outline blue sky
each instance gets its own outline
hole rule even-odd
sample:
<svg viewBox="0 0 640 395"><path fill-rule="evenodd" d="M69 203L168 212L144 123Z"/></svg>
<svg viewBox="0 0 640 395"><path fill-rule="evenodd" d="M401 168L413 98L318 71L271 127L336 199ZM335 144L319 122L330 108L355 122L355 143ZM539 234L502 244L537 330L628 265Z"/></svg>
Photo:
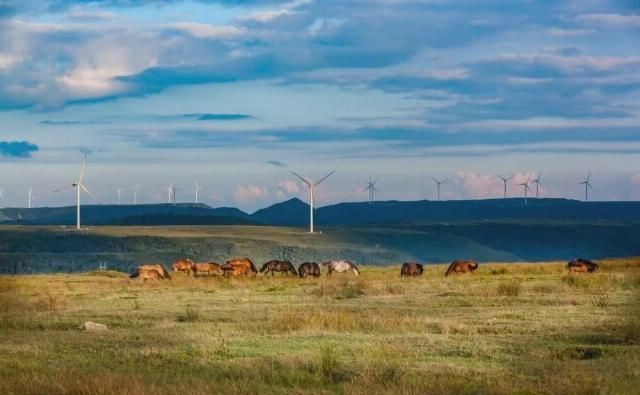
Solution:
<svg viewBox="0 0 640 395"><path fill-rule="evenodd" d="M197 179L202 186L201 199L214 206L231 205L251 210L294 196L307 197L288 169L317 178L332 169L337 171L318 191L319 205L367 199L363 189L369 177L380 177L378 199L434 199L436 187L430 177L449 178L441 193L447 199L499 197L503 186L495 174L516 174L516 184L542 171L543 196L581 198L579 183L592 170L595 200L640 199L640 4L635 0L480 0L470 1L438 0L203 0L199 1L159 0L0 0L0 188L4 190L5 206L24 206L29 185L34 187L35 206L73 204L73 192L52 194L51 190L74 181L83 152L90 153L86 183L103 202L115 202L117 187L126 189L122 199L131 200L130 186L141 184L139 202L157 202L165 199L164 185L178 184L177 201L193 201L193 182ZM509 192L518 196L522 191L514 185Z"/></svg>

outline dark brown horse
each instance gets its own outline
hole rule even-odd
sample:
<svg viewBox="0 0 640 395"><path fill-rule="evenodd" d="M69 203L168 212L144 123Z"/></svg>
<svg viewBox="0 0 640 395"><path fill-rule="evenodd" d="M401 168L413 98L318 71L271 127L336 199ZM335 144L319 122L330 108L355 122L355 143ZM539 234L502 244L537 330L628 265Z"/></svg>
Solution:
<svg viewBox="0 0 640 395"><path fill-rule="evenodd" d="M321 270L319 265L315 262L305 262L300 265L298 269L298 273L301 278L305 278L307 276L319 277L321 274Z"/></svg>
<svg viewBox="0 0 640 395"><path fill-rule="evenodd" d="M273 276L274 272L279 272L282 274L290 274L297 275L296 269L294 267L289 261L285 261L271 260L273 261L266 262L259 271L261 273L265 273L265 275L269 273Z"/></svg>
<svg viewBox="0 0 640 395"><path fill-rule="evenodd" d="M459 260L454 260L451 264L445 274L445 276L455 273L473 273L478 267L478 263L474 261L466 260L463 261Z"/></svg>
<svg viewBox="0 0 640 395"><path fill-rule="evenodd" d="M246 258L241 259L236 259L228 260L221 268L223 271L225 277L232 276L254 276L258 273L253 263L250 259Z"/></svg>
<svg viewBox="0 0 640 395"><path fill-rule="evenodd" d="M402 265L401 272L401 276L405 277L412 276L421 276L423 273L423 265L418 263L412 262L407 262Z"/></svg>
<svg viewBox="0 0 640 395"><path fill-rule="evenodd" d="M207 262L205 263L194 263L192 271L193 271L194 275L201 274L205 274L210 275L208 274L216 273L221 274L222 272L221 266L219 263L211 262Z"/></svg>
<svg viewBox="0 0 640 395"><path fill-rule="evenodd" d="M584 273L591 273L599 269L599 265L589 260L587 260L582 258L578 258L578 259L570 261L567 265L569 272Z"/></svg>
<svg viewBox="0 0 640 395"><path fill-rule="evenodd" d="M174 272L185 272L189 274L193 273L194 263L191 259L179 259L174 261L173 261L171 265L173 269Z"/></svg>

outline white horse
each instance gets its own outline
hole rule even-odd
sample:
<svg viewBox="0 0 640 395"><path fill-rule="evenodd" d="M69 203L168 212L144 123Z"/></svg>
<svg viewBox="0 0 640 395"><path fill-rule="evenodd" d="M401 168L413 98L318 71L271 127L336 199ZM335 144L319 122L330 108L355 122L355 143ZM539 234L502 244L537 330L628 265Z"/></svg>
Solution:
<svg viewBox="0 0 640 395"><path fill-rule="evenodd" d="M344 260L339 261L335 261L323 262L322 265L328 268L328 275L330 275L334 272L341 273L347 272L351 272L358 277L360 274L359 270L352 262Z"/></svg>

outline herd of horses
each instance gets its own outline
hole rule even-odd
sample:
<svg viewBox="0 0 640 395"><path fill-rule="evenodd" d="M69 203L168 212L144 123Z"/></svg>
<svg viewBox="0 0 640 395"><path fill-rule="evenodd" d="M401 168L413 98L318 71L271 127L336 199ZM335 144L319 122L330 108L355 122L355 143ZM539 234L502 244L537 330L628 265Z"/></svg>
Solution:
<svg viewBox="0 0 640 395"><path fill-rule="evenodd" d="M226 277L249 276L255 276L259 273L269 274L280 273L284 275L291 274L302 278L309 277L321 277L321 266L327 267L327 275L334 273L352 273L356 276L360 276L360 271L355 264L347 260L330 261L319 264L315 262L305 262L300 265L297 270L291 262L280 260L272 260L267 262L258 270L249 258L231 259L224 264L213 262L195 263L190 259L180 259L172 262L171 266L174 272L184 272L192 276L217 274ZM135 273L131 274L129 278L138 278L142 280L159 280L170 279L171 275L162 264L145 264L137 267ZM449 266L444 275L471 273L478 269L479 263L469 260L455 260ZM579 258L568 262L567 266L569 273L591 273L599 269L599 265L589 260ZM403 264L400 273L401 277L419 277L424 273L424 267L421 263L408 262Z"/></svg>

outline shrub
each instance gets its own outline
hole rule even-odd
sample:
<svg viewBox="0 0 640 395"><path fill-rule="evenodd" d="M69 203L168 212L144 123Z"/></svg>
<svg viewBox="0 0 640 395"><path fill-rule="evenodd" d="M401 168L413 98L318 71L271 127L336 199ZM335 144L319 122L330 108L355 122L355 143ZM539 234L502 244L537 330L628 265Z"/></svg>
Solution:
<svg viewBox="0 0 640 395"><path fill-rule="evenodd" d="M185 310L185 314L182 314L178 315L177 320L179 322L194 322L199 320L200 318L200 313L196 305L187 305Z"/></svg>
<svg viewBox="0 0 640 395"><path fill-rule="evenodd" d="M497 291L498 295L505 296L518 296L520 292L520 283L515 281L512 281L508 282L501 282L498 286Z"/></svg>

